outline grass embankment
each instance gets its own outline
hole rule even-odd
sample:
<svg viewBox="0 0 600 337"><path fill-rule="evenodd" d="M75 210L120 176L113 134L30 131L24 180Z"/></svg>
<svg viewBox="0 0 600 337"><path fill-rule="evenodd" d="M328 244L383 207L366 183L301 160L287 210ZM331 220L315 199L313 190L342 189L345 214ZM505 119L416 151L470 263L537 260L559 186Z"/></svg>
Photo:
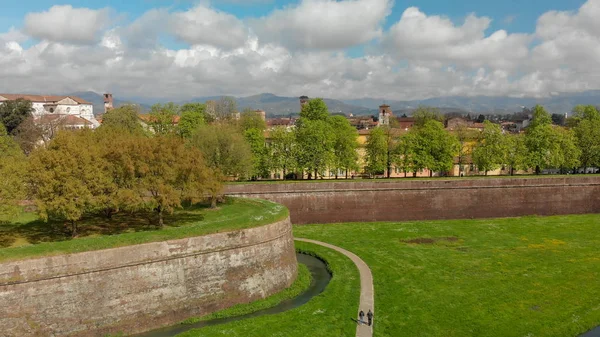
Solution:
<svg viewBox="0 0 600 337"><path fill-rule="evenodd" d="M329 249L308 243L296 242L296 247L303 252L309 252L325 260L333 276L325 291L302 306L279 314L262 316L220 325L191 330L178 335L178 337L213 336L228 336L260 337L271 336L300 337L308 337L355 336L356 323L351 320L356 316L359 297L359 274L353 263L347 258L341 254Z"/></svg>
<svg viewBox="0 0 600 337"><path fill-rule="evenodd" d="M312 279L311 273L306 265L298 264L298 276L292 285L286 289L264 299L249 303L243 304L239 304L234 306L202 317L190 318L182 322L182 324L191 324L203 321L240 316L273 307L286 300L291 299L299 295L306 290L307 290L311 283Z"/></svg>
<svg viewBox="0 0 600 337"><path fill-rule="evenodd" d="M459 180L470 180L493 179L517 179L552 178L575 178L596 177L600 177L600 174L581 174L557 175L553 174L531 175L519 175L509 176L511 175L487 176L482 175L480 176L454 177L411 177L410 174L407 178L402 177L398 178L378 178L368 179L364 178L346 179L342 177L339 179L328 179L306 180L270 180L248 181L242 181L228 182L227 185L261 184L282 184L305 183L321 183L344 182L388 182L411 181Z"/></svg>
<svg viewBox="0 0 600 337"><path fill-rule="evenodd" d="M294 229L296 236L320 240L343 247L359 255L372 269L375 285L375 336L461 336L530 336L567 337L576 336L600 324L600 288L597 283L600 278L600 214L584 215L474 220L440 221L393 223L363 223L299 226ZM297 319L306 322L312 318L308 315Z"/></svg>
<svg viewBox="0 0 600 337"><path fill-rule="evenodd" d="M259 199L228 198L225 203L219 205L218 209L210 209L208 205L201 204L180 209L165 217L165 227L157 228L153 213L142 213L130 214L123 212L115 215L110 220L100 216L89 216L80 221L79 237L72 239L68 230L63 222L51 221L47 223L39 220L34 213L23 213L19 219L9 222L0 222L0 262L21 259L104 249L144 243L184 238L259 226L284 219L288 216L288 210L282 205Z"/></svg>

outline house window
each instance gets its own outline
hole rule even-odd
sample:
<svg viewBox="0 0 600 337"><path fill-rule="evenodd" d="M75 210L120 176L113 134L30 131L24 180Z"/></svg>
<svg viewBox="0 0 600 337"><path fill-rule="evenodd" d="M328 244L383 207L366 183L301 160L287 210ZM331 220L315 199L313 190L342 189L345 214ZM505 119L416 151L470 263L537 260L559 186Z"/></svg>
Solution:
<svg viewBox="0 0 600 337"><path fill-rule="evenodd" d="M70 113L71 109L70 107L67 107L66 112L69 113Z"/></svg>
<svg viewBox="0 0 600 337"><path fill-rule="evenodd" d="M51 108L49 109L50 113L54 113L54 108Z"/></svg>

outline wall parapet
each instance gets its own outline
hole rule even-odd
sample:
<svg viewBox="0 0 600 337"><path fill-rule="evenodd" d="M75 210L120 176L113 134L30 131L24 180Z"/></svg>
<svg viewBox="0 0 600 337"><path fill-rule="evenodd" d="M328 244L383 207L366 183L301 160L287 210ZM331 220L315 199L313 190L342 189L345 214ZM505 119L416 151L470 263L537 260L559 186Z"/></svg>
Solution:
<svg viewBox="0 0 600 337"><path fill-rule="evenodd" d="M92 336L118 332L135 333L177 322L187 317L204 315L237 304L264 298L291 285L296 276L297 268L290 219L263 226L195 237L71 254L0 263L0 295L3 305L0 309L0 329L10 336Z"/></svg>

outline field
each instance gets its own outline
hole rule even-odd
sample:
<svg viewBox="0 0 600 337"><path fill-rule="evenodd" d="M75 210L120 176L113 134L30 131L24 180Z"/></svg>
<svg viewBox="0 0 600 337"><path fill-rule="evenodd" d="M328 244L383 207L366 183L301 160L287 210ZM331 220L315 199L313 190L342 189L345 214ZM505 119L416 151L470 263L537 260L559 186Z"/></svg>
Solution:
<svg viewBox="0 0 600 337"><path fill-rule="evenodd" d="M576 336L600 324L600 254L600 214L566 216L394 223L363 223L295 226L295 236L325 241L357 253L372 269L375 285L375 337L419 336L470 336L569 337ZM281 314L256 318L187 332L179 337L206 336L283 336L287 337L324 336L354 336L355 324L350 320L356 315L358 288L356 270L348 259L324 248L297 242L298 247L316 251L327 259L334 270L334 278L325 293L301 307Z"/></svg>
<svg viewBox="0 0 600 337"><path fill-rule="evenodd" d="M66 225L59 221L42 222L34 213L23 213L18 219L10 221L0 219L0 262L19 259L111 248L122 246L190 237L263 225L284 219L288 216L288 210L279 204L257 199L233 199L229 198L216 209L210 209L207 205L201 204L187 207L175 211L174 214L165 216L165 228L159 228L153 224L156 223L153 213L134 213L120 212L110 219L100 216L88 216L80 221L78 238L72 238Z"/></svg>

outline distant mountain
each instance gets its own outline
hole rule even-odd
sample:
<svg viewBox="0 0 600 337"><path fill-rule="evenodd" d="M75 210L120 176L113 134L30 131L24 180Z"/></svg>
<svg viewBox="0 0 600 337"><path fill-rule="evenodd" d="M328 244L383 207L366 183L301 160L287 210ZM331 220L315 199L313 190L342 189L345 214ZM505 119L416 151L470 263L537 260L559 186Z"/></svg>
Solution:
<svg viewBox="0 0 600 337"><path fill-rule="evenodd" d="M449 112L454 109L466 112L485 113L508 113L520 111L522 107L532 107L538 104L543 105L550 113L561 113L570 112L574 106L579 104L590 105L600 105L600 90L595 90L576 93L557 93L545 98L538 98L526 97L522 98L503 96L456 96L432 98L421 100L404 101L398 100L388 100L368 98L348 100L344 100L345 103L369 108L375 108L384 102L392 107L392 111L408 111L416 108L421 105L437 107L444 111Z"/></svg>
<svg viewBox="0 0 600 337"><path fill-rule="evenodd" d="M92 103L95 115L104 114L104 99L103 95L95 92L89 91L83 92L77 92L65 94L65 95L70 96L76 96ZM142 112L147 112L150 108L150 106L145 104L139 104L133 101L129 100L122 100L116 97L113 97L113 105L115 108L121 106L125 104L134 104L139 106Z"/></svg>

